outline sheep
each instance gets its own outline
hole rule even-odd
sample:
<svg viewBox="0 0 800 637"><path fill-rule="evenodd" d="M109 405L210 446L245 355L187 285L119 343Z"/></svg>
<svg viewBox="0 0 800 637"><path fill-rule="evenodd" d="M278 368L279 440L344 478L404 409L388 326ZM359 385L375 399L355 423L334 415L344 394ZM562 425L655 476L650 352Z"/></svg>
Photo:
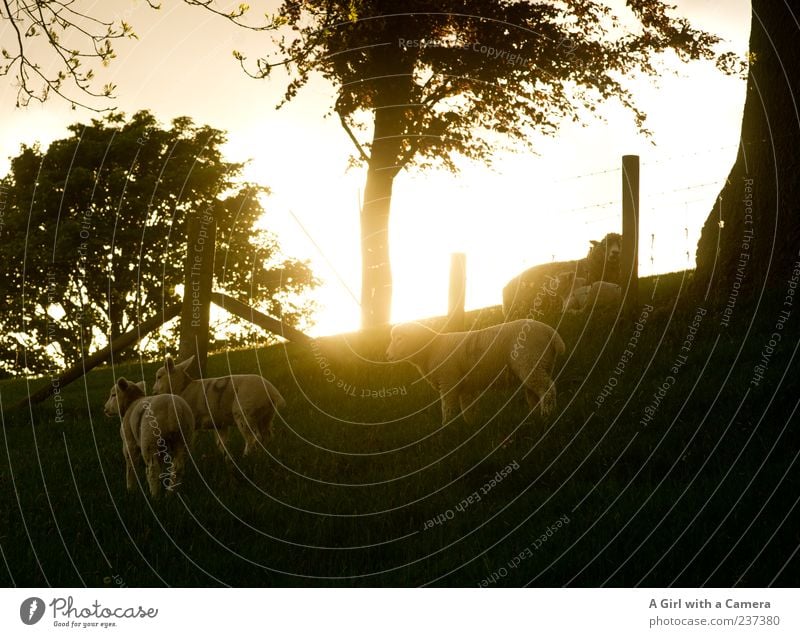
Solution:
<svg viewBox="0 0 800 637"><path fill-rule="evenodd" d="M592 241L586 257L579 260L543 264L530 268L513 279L503 288L503 313L506 321L522 318L540 318L557 313L562 307L562 300L558 290L560 272L571 272L576 279L583 278L590 284L596 281L607 281L619 284L620 272L621 236L615 233L609 233L600 241Z"/></svg>
<svg viewBox="0 0 800 637"><path fill-rule="evenodd" d="M586 278L582 277L576 277L574 272L563 272L558 275L557 293L561 301L561 306L560 311L563 312L574 309L579 309L575 293L586 286Z"/></svg>
<svg viewBox="0 0 800 637"><path fill-rule="evenodd" d="M466 332L439 333L419 323L398 324L391 330L391 341L386 353L388 361L406 361L412 363L440 395L443 421L445 425L461 413L469 423L475 420L470 408L475 402L476 394L483 391L508 370L524 384L526 396L532 411L538 406L542 417L547 418L556 408L556 391L552 376L555 359L565 351L564 343L556 331L547 325L534 320L523 319L479 330Z"/></svg>
<svg viewBox="0 0 800 637"><path fill-rule="evenodd" d="M564 271L570 272L576 278L586 278L588 274L586 259L566 262L557 262L536 266L527 270L510 281L503 289L503 312L506 321L523 318L534 319L539 319L557 312L561 309L561 303L558 292L559 281L557 276Z"/></svg>
<svg viewBox="0 0 800 637"><path fill-rule="evenodd" d="M123 445L123 454L126 464L126 483L128 491L133 491L136 485L135 465L140 457L144 460L150 493L156 499L160 494L162 484L170 493L180 485L184 467L187 444L193 436L196 422L189 406L180 396L168 394L146 397L144 382L134 384L121 377L112 387L103 409L107 417L118 415L121 419L120 434Z"/></svg>
<svg viewBox="0 0 800 637"><path fill-rule="evenodd" d="M583 314L591 310L602 309L619 306L621 299L621 287L616 284L603 281L597 281L587 286L586 279L573 277L572 273L563 273L558 276L559 281L558 292L563 301L562 312L574 314L579 313Z"/></svg>
<svg viewBox="0 0 800 637"><path fill-rule="evenodd" d="M215 429L217 436L217 444L227 460L231 460L227 442L229 430L235 425L239 430L245 442L243 455L248 456L258 443L264 444L272 434L272 423L276 410L284 407L286 402L276 388L265 378L252 374L234 375L196 380L190 378L186 370L195 361L193 356L179 364L175 364L170 357L166 358L164 366L158 369L153 390L156 394L171 392L178 394L189 404L195 416L198 429Z"/></svg>
<svg viewBox="0 0 800 637"><path fill-rule="evenodd" d="M591 247L586 258L587 282L590 284L601 281L619 284L621 275L620 267L622 239L622 235L615 233L609 233L600 241L590 241Z"/></svg>

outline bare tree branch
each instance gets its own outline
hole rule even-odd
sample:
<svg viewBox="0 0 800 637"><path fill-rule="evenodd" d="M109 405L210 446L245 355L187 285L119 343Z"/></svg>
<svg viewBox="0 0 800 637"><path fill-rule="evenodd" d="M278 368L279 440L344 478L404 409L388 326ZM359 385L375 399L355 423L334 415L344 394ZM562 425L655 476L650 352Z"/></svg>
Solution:
<svg viewBox="0 0 800 637"><path fill-rule="evenodd" d="M105 67L115 56L112 41L137 37L131 26L123 20L107 22L76 10L72 6L75 0L2 0L0 7L0 22L8 20L14 37L14 46L0 46L0 76L13 76L17 84L17 107L25 107L32 101L45 102L51 94L55 94L75 108L80 107L96 112L114 111L112 106L94 104L90 101L113 98L114 84L107 84L99 89L93 89L95 74L91 68L83 69L82 60L97 60ZM33 40L40 36L45 39L49 49L56 57L55 72L42 70L51 67L50 61L33 55L37 48ZM77 48L70 48L61 43L77 39L83 42ZM153 0L146 0L150 8L157 9L161 6Z"/></svg>
<svg viewBox="0 0 800 637"><path fill-rule="evenodd" d="M361 159L366 162L370 162L370 157L365 151L363 147L358 140L350 127L347 122L345 117L342 113L337 111L340 119L340 123L356 147L359 152Z"/></svg>

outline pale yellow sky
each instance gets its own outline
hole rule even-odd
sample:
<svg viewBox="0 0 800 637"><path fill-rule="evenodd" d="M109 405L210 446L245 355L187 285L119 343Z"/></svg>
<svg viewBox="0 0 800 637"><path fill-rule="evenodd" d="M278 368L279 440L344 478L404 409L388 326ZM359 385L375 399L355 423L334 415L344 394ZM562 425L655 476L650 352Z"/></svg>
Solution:
<svg viewBox="0 0 800 637"><path fill-rule="evenodd" d="M559 138L540 140L538 156L498 153L494 171L468 163L459 177L441 172L401 174L395 183L391 233L395 288L393 319L402 320L444 313L446 307L449 253L455 250L468 252L468 308L499 304L504 283L524 268L549 260L584 256L589 240L619 229L620 156L628 153L642 155L642 210L641 273L646 274L692 267L699 230L735 158L744 94L744 82L722 76L708 65L695 64L682 68L680 77L662 76L659 88L643 84L638 91L656 146L636 133L629 115L611 103L606 111L607 122L588 122L588 127L565 126ZM277 233L287 255L310 259L325 284L318 294L322 306L315 334L357 329L360 268L358 201L365 173L344 170L352 146L335 118L322 119L331 101L332 89L322 81L313 82L291 104L276 112L286 81L280 72L268 82L248 79L230 53L235 47L254 58L266 45L265 35L243 33L211 15L174 0L155 13L143 1L83 2L87 10L124 18L134 26L140 39L117 44L117 60L100 76L118 84L116 106L126 113L147 107L165 122L180 114L229 131L229 154L236 160L253 158L247 176L272 188L265 225ZM50 141L64 135L66 125L92 117L56 101L14 110L14 89L8 78L0 81L0 172L7 169L6 157L16 153L21 142ZM750 2L746 0L673 0L680 11L698 25L729 39L728 48L744 52L749 31ZM275 6L277 2L251 3L257 13L261 5ZM9 36L0 26L0 43ZM302 222L313 242L298 225Z"/></svg>

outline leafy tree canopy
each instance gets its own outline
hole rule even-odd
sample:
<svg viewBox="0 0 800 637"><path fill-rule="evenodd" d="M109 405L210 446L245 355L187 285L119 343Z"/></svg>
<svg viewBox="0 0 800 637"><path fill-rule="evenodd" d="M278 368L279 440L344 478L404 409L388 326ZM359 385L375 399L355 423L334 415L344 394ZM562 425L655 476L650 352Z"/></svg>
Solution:
<svg viewBox="0 0 800 637"><path fill-rule="evenodd" d="M487 138L486 132L498 133L532 147L531 131L555 135L562 120L581 121L607 100L616 99L631 110L639 127L644 129L646 114L636 106L634 90L624 79L634 74L656 76L663 72L658 55L670 51L681 60L715 59L727 73L734 70L732 53L717 54L718 37L693 27L685 18L674 15L674 8L659 0L629 0L616 11L606 3L587 0L532 2L528 0L407 0L401 3L391 0L285 0L274 22L292 28L277 39L277 53L249 64L243 53L233 52L249 74L266 78L276 66L287 66L294 73L283 100L290 101L315 73L333 82L338 94L331 109L351 131L366 128L365 111L377 118L382 109L395 121L395 138L369 141L352 136L358 147L357 159L369 161L377 146L392 145L391 166L394 173L415 161L421 168L437 163L456 171L455 157L492 160L498 137Z"/></svg>
<svg viewBox="0 0 800 637"><path fill-rule="evenodd" d="M10 173L0 181L4 204L3 226L0 230L0 256L7 269L0 283L0 295L8 311L1 317L0 363L7 368L20 365L19 348L26 349L25 369L41 371L63 362L74 363L84 355L160 311L163 305L179 300L185 262L187 217L210 210L217 222L216 287L294 324L311 310L303 295L316 282L306 264L282 256L275 235L254 228L264 213L260 200L268 189L241 181L242 164L228 162L220 155L225 133L207 126L198 126L186 117L174 119L170 128L162 128L151 113L144 111L127 118L119 114L108 115L86 126L72 125L68 137L55 141L46 149L25 146L12 160ZM246 336L240 329L234 329L226 336L229 345Z"/></svg>
<svg viewBox="0 0 800 637"><path fill-rule="evenodd" d="M276 66L288 66L291 76L283 102L293 99L312 77L319 74L332 83L337 94L329 112L336 113L358 152L350 161L368 165L361 216L362 260L362 325L368 327L390 322L392 285L389 245L389 217L394 177L404 168L441 166L456 172L459 157L491 163L499 142L533 149L537 133L555 135L564 120L582 121L598 113L605 100L616 99L631 111L639 128L645 130L645 114L636 104L635 88L626 77L658 75L661 54L669 52L684 61L715 58L719 38L693 26L661 0L629 0L615 7L591 0L530 1L526 0L354 0L284 0L274 21L278 32L275 54L249 62L241 52L233 52L245 70L255 77L268 77ZM726 53L717 58L722 69L731 72L732 56Z"/></svg>

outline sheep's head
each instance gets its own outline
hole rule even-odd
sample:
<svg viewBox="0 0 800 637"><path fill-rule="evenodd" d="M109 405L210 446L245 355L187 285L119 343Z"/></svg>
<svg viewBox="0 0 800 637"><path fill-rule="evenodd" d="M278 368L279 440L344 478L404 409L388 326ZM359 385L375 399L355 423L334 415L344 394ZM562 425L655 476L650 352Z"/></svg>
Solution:
<svg viewBox="0 0 800 637"><path fill-rule="evenodd" d="M395 361L412 360L418 356L433 339L436 335L436 332L426 326L416 323L408 323L398 325L392 328L391 335L391 341L386 352L387 361Z"/></svg>
<svg viewBox="0 0 800 637"><path fill-rule="evenodd" d="M167 356L165 360L165 365L157 370L155 383L153 389L154 394L181 394L192 380L189 376L187 372L188 367L195 361L193 356L179 364L175 364L171 357Z"/></svg>
<svg viewBox="0 0 800 637"><path fill-rule="evenodd" d="M619 275L621 255L622 236L616 233L609 233L600 241L591 241L591 246L587 258L590 280L595 281L602 280L616 282Z"/></svg>
<svg viewBox="0 0 800 637"><path fill-rule="evenodd" d="M609 233L600 241L592 240L589 255L590 260L597 262L605 262L611 264L615 264L619 262L621 254L622 236L616 233Z"/></svg>
<svg viewBox="0 0 800 637"><path fill-rule="evenodd" d="M104 406L104 414L109 417L117 416L122 417L133 402L138 399L146 395L144 380L137 383L132 383L121 376L112 387L108 398Z"/></svg>

